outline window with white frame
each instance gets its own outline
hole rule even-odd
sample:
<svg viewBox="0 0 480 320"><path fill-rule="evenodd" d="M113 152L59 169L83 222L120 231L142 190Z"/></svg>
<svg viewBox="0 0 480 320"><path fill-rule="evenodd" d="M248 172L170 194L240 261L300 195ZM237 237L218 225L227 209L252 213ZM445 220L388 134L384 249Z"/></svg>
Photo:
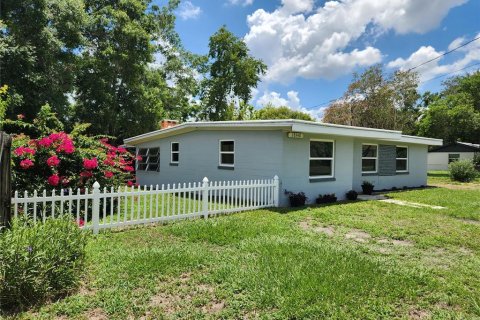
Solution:
<svg viewBox="0 0 480 320"><path fill-rule="evenodd" d="M407 172L408 170L408 147L404 146L396 146L396 171L399 172Z"/></svg>
<svg viewBox="0 0 480 320"><path fill-rule="evenodd" d="M171 160L170 158L171 163L178 163L179 161L179 153L180 155L179 148L179 143L177 142L171 142Z"/></svg>
<svg viewBox="0 0 480 320"><path fill-rule="evenodd" d="M458 161L460 158L460 154L448 154L448 163L450 164L452 162Z"/></svg>
<svg viewBox="0 0 480 320"><path fill-rule="evenodd" d="M234 166L235 154L235 145L233 140L220 140L219 143L219 165L224 166L229 166L233 167Z"/></svg>
<svg viewBox="0 0 480 320"><path fill-rule="evenodd" d="M137 148L137 154L136 171L159 171L160 153L160 148L157 147L153 148Z"/></svg>
<svg viewBox="0 0 480 320"><path fill-rule="evenodd" d="M377 171L378 155L378 145L374 144L362 144L362 172L365 173L376 173Z"/></svg>
<svg viewBox="0 0 480 320"><path fill-rule="evenodd" d="M309 171L309 176L314 178L315 177L334 177L334 141L330 140L311 140L310 143Z"/></svg>

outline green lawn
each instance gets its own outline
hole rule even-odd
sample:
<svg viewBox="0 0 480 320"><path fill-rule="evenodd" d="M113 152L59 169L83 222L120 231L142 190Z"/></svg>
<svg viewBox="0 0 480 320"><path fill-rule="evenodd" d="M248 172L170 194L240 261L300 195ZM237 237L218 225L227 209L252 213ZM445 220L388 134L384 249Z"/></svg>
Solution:
<svg viewBox="0 0 480 320"><path fill-rule="evenodd" d="M137 319L188 318L259 318L278 319L293 318L378 319L382 318L409 319L472 319L480 317L480 189L471 183L471 190L438 188L390 193L393 198L447 207L441 210L409 207L379 202L356 202L304 208L300 209L259 210L214 218L183 221L155 227L142 227L116 232L104 232L92 240L88 247L88 264L81 289L64 299L19 315L19 318Z"/></svg>
<svg viewBox="0 0 480 320"><path fill-rule="evenodd" d="M448 171L429 171L428 174L428 181L430 185L437 185L442 186L447 185L452 185L453 187L458 186L472 187L472 186L476 187L480 187L480 177L479 177L474 181L469 183L465 183L454 181L450 179Z"/></svg>

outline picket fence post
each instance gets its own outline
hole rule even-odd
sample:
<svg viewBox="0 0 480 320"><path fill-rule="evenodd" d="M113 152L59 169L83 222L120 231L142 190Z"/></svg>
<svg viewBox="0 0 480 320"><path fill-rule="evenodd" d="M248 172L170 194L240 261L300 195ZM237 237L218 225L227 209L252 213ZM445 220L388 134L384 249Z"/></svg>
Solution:
<svg viewBox="0 0 480 320"><path fill-rule="evenodd" d="M273 195L274 205L275 207L279 207L279 178L276 174L274 177L274 186Z"/></svg>
<svg viewBox="0 0 480 320"><path fill-rule="evenodd" d="M99 230L99 225L100 197L101 199L100 190L100 185L97 181L93 184L92 199L92 216L93 234L98 234Z"/></svg>
<svg viewBox="0 0 480 320"><path fill-rule="evenodd" d="M203 216L206 220L208 217L208 191L209 181L207 177L204 177L203 181L202 190L202 210Z"/></svg>

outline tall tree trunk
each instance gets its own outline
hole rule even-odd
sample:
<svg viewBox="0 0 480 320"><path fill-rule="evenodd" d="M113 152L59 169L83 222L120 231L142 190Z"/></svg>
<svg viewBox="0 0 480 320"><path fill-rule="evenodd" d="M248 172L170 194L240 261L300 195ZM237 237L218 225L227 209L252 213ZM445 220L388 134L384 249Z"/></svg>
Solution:
<svg viewBox="0 0 480 320"><path fill-rule="evenodd" d="M12 140L10 136L3 132L0 132L0 227L4 226L9 227L11 219L11 144Z"/></svg>

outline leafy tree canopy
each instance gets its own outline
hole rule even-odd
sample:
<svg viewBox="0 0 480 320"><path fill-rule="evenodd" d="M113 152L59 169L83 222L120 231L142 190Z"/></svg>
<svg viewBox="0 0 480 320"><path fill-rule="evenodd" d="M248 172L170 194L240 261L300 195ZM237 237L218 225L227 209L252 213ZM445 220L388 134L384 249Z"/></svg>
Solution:
<svg viewBox="0 0 480 320"><path fill-rule="evenodd" d="M418 134L425 136L443 139L445 143L450 143L456 141L461 141L475 143L480 143L480 71L476 71L475 73L452 77L443 83L444 87L439 93L433 94L428 92L423 95L421 104L423 113L418 124Z"/></svg>
<svg viewBox="0 0 480 320"><path fill-rule="evenodd" d="M442 92L442 95L445 96L452 94L460 93L464 93L470 96L473 105L476 111L480 113L480 70L473 73L460 76L456 76L449 79L443 83L445 88Z"/></svg>
<svg viewBox="0 0 480 320"><path fill-rule="evenodd" d="M6 0L1 2L0 31L0 59L2 74L0 86L4 84L9 85L9 99L7 105L7 117L14 120L18 114L24 115L26 120L33 120L43 104L48 104L70 130L76 122L88 122L92 124L88 131L94 134L114 135L120 139L150 130L157 129L159 120L164 117L184 120L194 115L199 110L190 100L199 93L199 85L196 79L197 72L204 65L206 58L194 55L184 50L179 37L175 30L175 11L180 0L169 0L162 8L148 0Z"/></svg>
<svg viewBox="0 0 480 320"><path fill-rule="evenodd" d="M243 40L237 37L223 26L215 34L210 37L209 46L209 56L210 61L207 65L209 74L204 80L202 84L201 100L203 105L201 118L215 121L220 120L230 120L232 113L229 109L233 105L238 108L243 104L245 105L251 98L252 89L255 88L260 80L260 76L266 72L266 65L261 61L250 56L248 48Z"/></svg>
<svg viewBox="0 0 480 320"><path fill-rule="evenodd" d="M297 119L311 121L315 120L308 114L304 112L292 109L286 106L276 107L268 103L267 105L260 109L255 111L254 118L259 120L278 119Z"/></svg>
<svg viewBox="0 0 480 320"><path fill-rule="evenodd" d="M476 143L480 142L480 113L475 111L472 98L468 93L460 92L462 93L450 94L430 104L419 124L419 135L443 139L445 143L450 143L456 141L472 142Z"/></svg>
<svg viewBox="0 0 480 320"><path fill-rule="evenodd" d="M417 116L418 118L418 109L416 103L420 95L417 90L418 84L418 77L416 73L405 71L397 71L391 75L386 75L384 71L380 65L376 65L369 68L360 74L355 73L352 81L344 95L343 99L332 104L324 112L323 122L377 128L402 130L409 133L415 130L414 123Z"/></svg>
<svg viewBox="0 0 480 320"><path fill-rule="evenodd" d="M55 111L62 113L68 103L68 98L67 94L73 90L75 71L77 59L75 52L83 42L82 30L87 19L82 0L2 0L0 6L0 68L2 72L0 85L8 85L11 98L7 112L8 117L13 117L20 113L25 115L27 119L33 119L43 104L49 103Z"/></svg>
<svg viewBox="0 0 480 320"><path fill-rule="evenodd" d="M76 103L74 107L74 117L79 121L93 123L89 131L121 137L136 135L157 128L159 119L166 116L183 120L190 115L188 96L194 94L197 88L193 73L187 65L192 57L183 50L178 36L174 29L175 17L173 11L178 6L178 1L170 1L168 5L162 8L153 5L147 0L112 1L102 0L85 0L86 9L89 13L90 19L85 36L87 46L81 51L82 61L77 81ZM156 54L164 58L164 64L154 65Z"/></svg>

